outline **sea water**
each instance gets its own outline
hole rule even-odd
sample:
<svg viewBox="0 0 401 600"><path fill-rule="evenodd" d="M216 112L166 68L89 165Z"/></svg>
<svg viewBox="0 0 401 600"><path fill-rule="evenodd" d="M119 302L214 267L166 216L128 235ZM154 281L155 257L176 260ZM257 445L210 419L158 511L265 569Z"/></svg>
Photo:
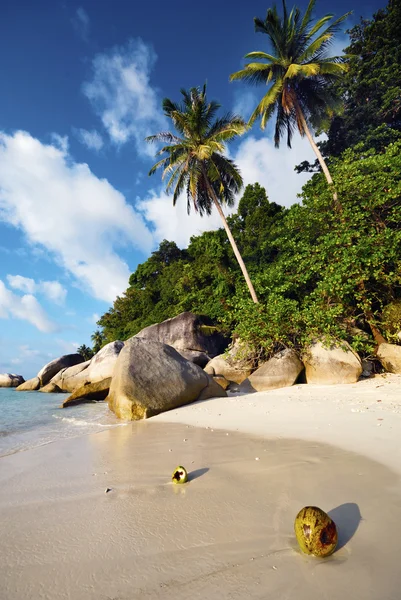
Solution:
<svg viewBox="0 0 401 600"><path fill-rule="evenodd" d="M63 409L59 407L69 394L52 394L37 392L16 392L14 388L0 388L0 457L6 455L36 447L64 438L74 437L102 431L108 428L125 425L114 416L109 410L106 402L97 402L79 405Z"/></svg>

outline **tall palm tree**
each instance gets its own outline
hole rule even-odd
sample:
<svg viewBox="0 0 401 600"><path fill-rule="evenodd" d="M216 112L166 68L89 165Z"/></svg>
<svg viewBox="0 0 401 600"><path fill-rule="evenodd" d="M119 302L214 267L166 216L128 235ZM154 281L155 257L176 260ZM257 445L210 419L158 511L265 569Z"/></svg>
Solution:
<svg viewBox="0 0 401 600"><path fill-rule="evenodd" d="M229 114L219 118L215 117L220 105L214 101L208 102L206 96L206 85L201 89L180 90L183 97L182 104L175 103L167 98L163 100L164 114L172 120L178 135L170 132L162 132L145 139L150 142L161 141L167 144L156 153L163 157L150 170L149 175L154 174L159 167L163 169L162 179L168 178L166 189L167 193L173 190L173 203L174 207L182 191L186 194L188 215L192 207L201 214L211 214L212 206L215 206L220 216L237 260L239 264L254 302L259 302L245 265L229 227L222 208L222 204L233 206L235 198L243 183L240 173L234 162L223 155L226 143L246 131L247 125L241 117Z"/></svg>
<svg viewBox="0 0 401 600"><path fill-rule="evenodd" d="M270 42L272 54L268 54L262 51L250 52L245 58L255 59L259 62L250 62L241 70L231 75L230 80L244 80L253 84L261 84L269 86L267 92L257 106L250 118L249 124L253 124L257 118L261 118L261 128L264 129L270 117L276 112L276 117L274 141L277 148L282 136L286 134L288 147L291 147L291 138L296 127L301 135L306 135L315 153L332 192L336 208L341 209L329 170L313 138L310 127L319 123L338 106L338 99L334 96L330 83L347 71L347 65L343 63L341 57L329 57L327 53L335 33L341 24L350 13L344 15L325 27L334 16L328 14L313 24L312 15L316 0L310 0L303 18L299 9L295 6L288 15L285 0L283 0L283 18L278 14L276 6L268 10L265 20L255 18L255 31L267 34Z"/></svg>

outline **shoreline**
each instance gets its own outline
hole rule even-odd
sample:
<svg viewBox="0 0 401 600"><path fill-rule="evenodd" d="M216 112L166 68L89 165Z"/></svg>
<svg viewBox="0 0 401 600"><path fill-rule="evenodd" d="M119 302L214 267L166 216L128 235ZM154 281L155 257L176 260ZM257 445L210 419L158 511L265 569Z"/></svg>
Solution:
<svg viewBox="0 0 401 600"><path fill-rule="evenodd" d="M281 598L292 600L344 600L351 591L355 600L397 600L401 583L398 562L401 534L401 486L398 442L401 432L401 376L381 377L353 385L326 387L304 386L205 401L165 413L151 419L74 438L66 439L0 458L0 515L2 522L0 597L10 600L41 597L56 600L174 600L202 599L219 600ZM339 528L339 546L332 558L321 560L302 555L296 547L292 523L301 506L316 504L328 512ZM171 473L179 463L189 471L189 483L182 486L171 484ZM359 447L359 454L345 446Z"/></svg>
<svg viewBox="0 0 401 600"><path fill-rule="evenodd" d="M217 398L191 404L152 417L151 421L177 423L236 431L265 438L288 438L325 443L360 454L382 463L401 474L401 375L383 374L352 384L325 386L301 384L274 390L244 395L232 395L226 398Z"/></svg>

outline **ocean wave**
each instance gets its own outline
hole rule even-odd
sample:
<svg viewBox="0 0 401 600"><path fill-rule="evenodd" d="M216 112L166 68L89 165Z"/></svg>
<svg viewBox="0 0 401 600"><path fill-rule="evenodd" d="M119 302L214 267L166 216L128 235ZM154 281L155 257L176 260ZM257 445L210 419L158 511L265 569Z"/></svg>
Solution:
<svg viewBox="0 0 401 600"><path fill-rule="evenodd" d="M66 417L53 414L52 417L59 420L78 426L90 426L94 425L98 427L105 428L109 428L115 426L119 426L119 424L114 424L100 423L95 420L85 420L74 417Z"/></svg>

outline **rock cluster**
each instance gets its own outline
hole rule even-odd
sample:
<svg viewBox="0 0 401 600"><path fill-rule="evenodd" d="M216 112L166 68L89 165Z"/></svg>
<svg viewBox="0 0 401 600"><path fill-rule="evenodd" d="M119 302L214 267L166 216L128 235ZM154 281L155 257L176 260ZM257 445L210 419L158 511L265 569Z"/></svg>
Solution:
<svg viewBox="0 0 401 600"><path fill-rule="evenodd" d="M245 344L238 339L223 352L228 343L208 319L188 312L146 328L125 342L115 341L105 345L91 360L85 361L80 354L65 355L46 364L33 379L26 381L19 375L0 373L0 387L16 387L17 391L69 392L70 396L62 404L62 408L84 402L107 400L110 408L120 419L133 420L146 418L191 402L227 395L226 391L247 393L264 391L290 386L300 381L310 384L326 385L354 383L361 377L370 376L372 362L362 361L346 342L333 340L328 343L319 339L306 348L301 356L293 349L287 348L277 353L266 362L258 365L255 357ZM378 347L377 357L388 372L401 373L401 346L384 343Z"/></svg>

